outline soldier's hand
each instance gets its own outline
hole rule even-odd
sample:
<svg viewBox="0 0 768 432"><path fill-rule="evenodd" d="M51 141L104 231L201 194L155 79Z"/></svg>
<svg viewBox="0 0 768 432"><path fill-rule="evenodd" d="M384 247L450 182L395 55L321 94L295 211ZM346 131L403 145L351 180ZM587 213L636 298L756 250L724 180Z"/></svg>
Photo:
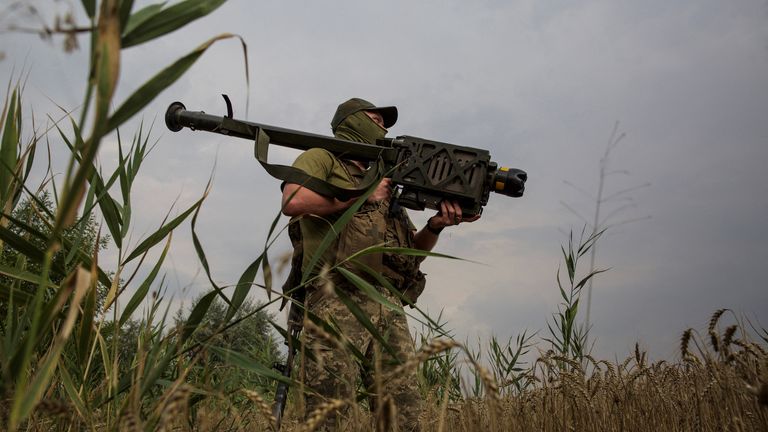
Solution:
<svg viewBox="0 0 768 432"><path fill-rule="evenodd" d="M480 214L465 218L463 217L461 208L458 202L454 201L447 201L443 200L440 205L441 209L436 215L429 219L428 224L434 229L441 229L447 226L457 225L463 222L474 222L480 218Z"/></svg>
<svg viewBox="0 0 768 432"><path fill-rule="evenodd" d="M392 180L389 178L383 178L377 187L371 195L367 198L367 202L372 203L383 201L391 197L392 193Z"/></svg>

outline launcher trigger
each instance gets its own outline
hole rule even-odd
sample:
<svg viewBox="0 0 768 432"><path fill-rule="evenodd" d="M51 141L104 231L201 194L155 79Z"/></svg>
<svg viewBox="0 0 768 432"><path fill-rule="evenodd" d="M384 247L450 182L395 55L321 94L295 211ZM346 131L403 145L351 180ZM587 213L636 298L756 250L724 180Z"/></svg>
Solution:
<svg viewBox="0 0 768 432"><path fill-rule="evenodd" d="M227 113L224 118L227 118L232 119L233 117L233 111L231 102L227 94L222 94L223 99L224 98L227 108Z"/></svg>

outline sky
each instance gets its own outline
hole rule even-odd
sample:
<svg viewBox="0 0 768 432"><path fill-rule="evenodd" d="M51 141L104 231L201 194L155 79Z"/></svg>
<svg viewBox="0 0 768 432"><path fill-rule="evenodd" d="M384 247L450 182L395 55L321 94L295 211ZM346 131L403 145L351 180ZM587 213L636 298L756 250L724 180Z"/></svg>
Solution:
<svg viewBox="0 0 768 432"><path fill-rule="evenodd" d="M768 71L768 3L764 0L586 1L406 1L370 2L331 0L322 2L230 0L209 16L157 41L125 50L116 98L118 104L155 73L210 38L223 33L238 34L246 44L250 84L246 83L242 45L234 38L215 43L179 81L165 90L123 129L130 136L142 121L154 124L152 135L158 141L135 183L133 201L136 208L131 241L134 246L155 229L168 211L176 215L200 198L211 175L212 187L196 226L217 284L232 284L264 248L268 228L280 209L279 181L269 177L255 160L250 142L199 132L169 132L162 123L168 104L180 100L191 110L224 115L223 92L233 99L235 118L327 135L335 106L353 96L382 105L397 105L401 117L388 136L409 135L490 150L494 162L528 171L529 179L524 198L492 196L480 221L445 230L435 251L467 259L461 262L429 258L423 266L429 282L419 304L434 316L441 314L458 339L473 342L495 336L504 341L526 331L544 337L561 300L557 285L557 270L563 266L561 247L573 232L575 242L594 215L600 163L614 131L622 137L609 153L603 196L619 195L600 207L608 228L597 244L596 269L608 269L594 279L590 323L596 356L624 359L638 342L654 359L677 359L680 334L689 327L703 331L715 309L730 308L729 320L743 319L768 328L768 294L764 272L768 256ZM60 38L46 41L32 34L5 31L0 34L0 80L7 82L24 67L28 72L25 100L41 122L59 106L75 110L82 102L88 51L63 52ZM192 247L188 224L176 231L165 271L168 297L179 307L210 288ZM98 159L104 168L113 167L118 153L114 135L104 142ZM18 19L34 27L35 21L18 11L0 16L0 27ZM274 262L290 251L285 234L271 247ZM298 154L292 150L273 148L273 161L288 164ZM73 8L81 19L80 2L56 2L59 14ZM422 226L432 212L411 212L415 225ZM116 261L115 251L106 251L103 266ZM582 275L589 269L588 255L578 264ZM265 293L254 288L252 299L265 300ZM39 6L50 23L55 12Z"/></svg>

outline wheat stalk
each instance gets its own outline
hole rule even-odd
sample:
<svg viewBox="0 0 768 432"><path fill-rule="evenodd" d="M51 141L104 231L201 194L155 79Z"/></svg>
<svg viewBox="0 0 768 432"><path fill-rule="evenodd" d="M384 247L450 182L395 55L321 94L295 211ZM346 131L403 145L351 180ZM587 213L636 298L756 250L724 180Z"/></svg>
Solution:
<svg viewBox="0 0 768 432"><path fill-rule="evenodd" d="M756 358L760 358L761 357L757 350L755 348L756 345L742 340L740 339L734 339L733 344L738 346Z"/></svg>
<svg viewBox="0 0 768 432"><path fill-rule="evenodd" d="M632 359L632 357L627 357L622 363L619 368L619 372L627 372L627 366L631 363Z"/></svg>
<svg viewBox="0 0 768 432"><path fill-rule="evenodd" d="M637 343L636 341L634 349L635 360L637 365L641 368L645 368L645 366L646 352L640 350L638 341Z"/></svg>
<svg viewBox="0 0 768 432"><path fill-rule="evenodd" d="M717 310L713 315L710 320L708 326L708 333L710 337L710 342L715 352L719 352L720 346L719 336L716 330L717 323L721 317L728 309L723 308Z"/></svg>
<svg viewBox="0 0 768 432"><path fill-rule="evenodd" d="M616 377L616 370L612 363L608 361L604 360L603 360L599 362L603 364L606 366L607 370L607 376L609 376L611 380L615 379Z"/></svg>
<svg viewBox="0 0 768 432"><path fill-rule="evenodd" d="M722 309L719 309L714 313L710 319L708 326L708 332L710 333L714 332L718 321L725 312L729 310L730 309L724 308L720 308Z"/></svg>
<svg viewBox="0 0 768 432"><path fill-rule="evenodd" d="M313 322L308 319L304 319L303 326L306 331L316 337L328 343L334 347L334 348L344 350L344 346L341 341Z"/></svg>
<svg viewBox="0 0 768 432"><path fill-rule="evenodd" d="M277 420L272 413L271 406L267 403L264 400L258 392L247 389L241 389L242 392L255 404L258 409L259 413L268 421L272 429L274 429L276 424Z"/></svg>
<svg viewBox="0 0 768 432"><path fill-rule="evenodd" d="M603 386L603 381L600 374L595 374L589 381L589 387L591 387L589 395L589 399L593 399L597 393L597 392L601 390Z"/></svg>
<svg viewBox="0 0 768 432"><path fill-rule="evenodd" d="M482 381L486 391L490 407L491 430L496 430L500 425L498 420L502 418L501 413L501 407L498 384L496 382L492 374L485 368L478 364L472 356L467 353L467 357Z"/></svg>
<svg viewBox="0 0 768 432"><path fill-rule="evenodd" d="M589 363L593 366L595 370L599 371L603 371L602 370L600 366L600 362L595 359L595 358L588 354L584 356L585 359L589 361Z"/></svg>
<svg viewBox="0 0 768 432"><path fill-rule="evenodd" d="M348 404L348 401L336 399L331 400L323 403L311 413L307 422L301 430L303 432L311 432L315 431L331 412L335 411Z"/></svg>
<svg viewBox="0 0 768 432"><path fill-rule="evenodd" d="M377 409L376 418L377 430L386 431L391 430L393 425L397 425L397 410L393 398L389 395L378 395L378 400L376 401Z"/></svg>
<svg viewBox="0 0 768 432"><path fill-rule="evenodd" d="M390 380L407 373L423 362L435 355L444 351L457 347L461 347L463 346L454 340L438 338L430 341L427 345L423 346L415 355L385 375L384 380Z"/></svg>
<svg viewBox="0 0 768 432"><path fill-rule="evenodd" d="M681 340L681 357L684 361L688 359L690 355L688 348L692 335L693 329L689 328L684 331Z"/></svg>
<svg viewBox="0 0 768 432"><path fill-rule="evenodd" d="M567 357L561 356L553 356L552 359L560 362L565 363L572 367L573 370L576 370L581 371L581 364L577 361L573 359Z"/></svg>
<svg viewBox="0 0 768 432"><path fill-rule="evenodd" d="M63 401L59 400L47 399L43 399L37 404L36 410L46 415L51 416L59 416L68 414L72 412L70 405Z"/></svg>
<svg viewBox="0 0 768 432"><path fill-rule="evenodd" d="M160 425L157 431L162 432L168 429L178 417L185 410L190 392L189 386L185 385L180 385L174 389L172 389L161 412L160 419Z"/></svg>
<svg viewBox="0 0 768 432"><path fill-rule="evenodd" d="M143 431L143 427L140 418L134 412L127 410L120 417L120 426L118 430L128 432L139 432Z"/></svg>
<svg viewBox="0 0 768 432"><path fill-rule="evenodd" d="M585 388L583 383L576 375L572 373L565 372L561 374L561 378L563 382L563 388L567 390L571 389L571 388L575 389L579 396L589 405L591 405L591 399ZM578 398L571 398L577 401L578 403Z"/></svg>

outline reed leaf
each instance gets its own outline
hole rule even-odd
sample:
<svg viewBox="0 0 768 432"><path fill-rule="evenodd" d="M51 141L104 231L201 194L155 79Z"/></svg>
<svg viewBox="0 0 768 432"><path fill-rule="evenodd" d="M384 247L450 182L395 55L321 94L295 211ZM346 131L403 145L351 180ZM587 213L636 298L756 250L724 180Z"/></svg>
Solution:
<svg viewBox="0 0 768 432"><path fill-rule="evenodd" d="M86 296L82 312L82 318L80 321L80 329L79 336L76 341L78 346L78 360L80 365L85 365L87 362L87 358L93 342L94 342L94 332L93 323L96 316L97 300L98 291L97 286L98 278L91 278L93 285ZM97 239L90 271L91 275L97 274L97 269L98 237Z"/></svg>
<svg viewBox="0 0 768 432"><path fill-rule="evenodd" d="M149 5L129 17L122 41L124 49L152 40L181 28L192 22L209 14L223 4L227 0L186 0L166 8L164 3Z"/></svg>
<svg viewBox="0 0 768 432"><path fill-rule="evenodd" d="M464 261L476 264L481 264L481 263L454 256L418 249L402 247L378 246L372 246L361 250L350 256L349 259L353 259L360 256L371 254L387 253L411 256L444 258Z"/></svg>
<svg viewBox="0 0 768 432"><path fill-rule="evenodd" d="M347 341L347 339L337 330L339 327L332 316L327 320L320 317L310 311L305 310L306 316L307 319L330 335L337 341ZM366 358L365 356L357 347L350 343L346 342L344 345L346 350L350 352L363 366L368 366L370 362Z"/></svg>
<svg viewBox="0 0 768 432"><path fill-rule="evenodd" d="M125 43L125 35L134 31L136 27L142 24L160 12L165 5L165 2L148 5L134 13L129 15L126 23L123 29L123 47L127 47Z"/></svg>
<svg viewBox="0 0 768 432"><path fill-rule="evenodd" d="M129 159L124 156L122 142L119 131L117 131L118 143L118 160L119 162L116 171L118 175L123 204L121 214L121 218L124 222L121 227L119 235L121 238L126 236L130 227L131 211L131 200L130 195L132 179L129 178ZM143 122L140 127L138 135L140 140L140 138Z"/></svg>
<svg viewBox="0 0 768 432"><path fill-rule="evenodd" d="M110 282L104 285L109 287L104 300L102 308L102 313L106 313L106 312L112 305L120 293L122 291L118 291L120 287L121 281L121 277L124 266L118 266Z"/></svg>
<svg viewBox="0 0 768 432"><path fill-rule="evenodd" d="M272 270L269 261L268 253L266 253L266 248L263 255L262 264L262 275L264 282L264 288L267 294L267 298L271 301L272 287Z"/></svg>
<svg viewBox="0 0 768 432"><path fill-rule="evenodd" d="M185 211L170 222L164 225L139 244L128 256L123 262L122 265L124 265L146 252L152 247L161 241L174 229L179 225L202 204L206 197L204 196Z"/></svg>
<svg viewBox="0 0 768 432"><path fill-rule="evenodd" d="M605 228L598 231L594 232L578 247L577 252L577 257L580 257L587 253L591 249L592 249L597 241L608 228Z"/></svg>
<svg viewBox="0 0 768 432"><path fill-rule="evenodd" d="M97 73L95 78L96 84L96 121L106 120L110 105L118 80L120 69L121 50L119 0L102 0L98 23L96 45ZM104 124L95 123L93 126L94 130L91 140L96 142L108 131L103 131Z"/></svg>
<svg viewBox="0 0 768 432"><path fill-rule="evenodd" d="M133 8L134 0L121 0L119 8L119 15L120 29L122 29L122 34L124 35L126 31L126 28L131 16L131 11Z"/></svg>
<svg viewBox="0 0 768 432"><path fill-rule="evenodd" d="M131 190L135 179L147 154L150 134L153 128L151 124L148 132L144 133L144 124L142 120L139 126L139 130L134 137L127 156L121 159L121 162L117 169L120 180L120 187L123 205L121 210L122 226L120 235L124 238L128 235L132 211L131 198ZM123 151L121 145L118 150L122 156Z"/></svg>
<svg viewBox="0 0 768 432"><path fill-rule="evenodd" d="M565 302L569 302L569 298L565 291L565 289L560 278L560 269L558 269L556 276L556 278L558 286L561 296Z"/></svg>
<svg viewBox="0 0 768 432"><path fill-rule="evenodd" d="M90 415L90 410L86 407L85 403L77 390L74 382L69 372L67 367L59 367L58 370L64 390L77 411L77 414L84 419L89 419Z"/></svg>
<svg viewBox="0 0 768 432"><path fill-rule="evenodd" d="M64 319L55 338L53 346L36 370L36 374L28 386L17 387L10 415L10 423L11 429L15 429L18 424L29 416L45 392L58 365L60 356L73 328L80 309L79 305L90 287L93 286L89 272L81 268L77 268L66 283L68 291L74 294Z"/></svg>
<svg viewBox="0 0 768 432"><path fill-rule="evenodd" d="M437 320L430 317L428 313L419 308L419 306L408 299L397 289L379 272L375 271L371 268L361 263L356 263L355 265L375 280L380 286L385 288L394 296L400 300L401 304L406 305L416 310L425 320L421 319L417 316L410 315L414 320L425 326L437 331L438 335L451 338L450 331L445 330L443 324L440 324L439 319Z"/></svg>
<svg viewBox="0 0 768 432"><path fill-rule="evenodd" d="M82 4L89 18L93 19L95 17L96 9L96 0L82 0Z"/></svg>
<svg viewBox="0 0 768 432"><path fill-rule="evenodd" d="M163 354L157 361L154 356L147 358L147 364L151 366L145 370L146 372L141 381L141 386L140 395L144 396L157 384L161 377L168 367L175 356L174 350L168 349ZM154 353L159 353L161 344L157 343L152 346Z"/></svg>
<svg viewBox="0 0 768 432"><path fill-rule="evenodd" d="M149 292L150 288L161 268L170 246L172 238L172 233L170 233L167 238L166 244L160 256L149 274L142 283L131 298L122 313L118 324L121 326L130 318L133 313L144 300Z"/></svg>
<svg viewBox="0 0 768 432"><path fill-rule="evenodd" d="M9 243L8 245L23 255L38 263L42 263L45 258L45 252L33 243L15 233L11 230L0 226L0 239ZM25 236L30 236L35 237L43 241L50 241L53 237L41 232L34 227L10 215L2 215L21 230ZM77 260L90 268L92 262L91 257L80 249L74 247L73 243L63 236L55 240L59 242L63 253L67 254L70 249L75 249ZM53 262L51 265L55 275L63 276L67 274L67 270L58 262ZM109 285L111 281L104 271L97 267L98 278L102 284ZM39 204L41 209L45 209L45 204L33 195L30 196Z"/></svg>
<svg viewBox="0 0 768 432"><path fill-rule="evenodd" d="M42 262L45 258L45 252L32 243L15 233L10 229L1 225L0 226L0 240L9 245L9 246L23 255L37 262ZM8 219L9 215L2 215Z"/></svg>
<svg viewBox="0 0 768 432"><path fill-rule="evenodd" d="M328 231L310 259L306 268L302 276L302 285L306 282L313 273L320 259L336 238L343 228L347 225L354 215L366 201L367 197L374 191L378 183L374 181L367 191L360 196L336 221Z"/></svg>
<svg viewBox="0 0 768 432"><path fill-rule="evenodd" d="M84 148L81 162L71 180L68 178L65 182L61 198L57 204L57 213L51 236L52 240L58 238L63 230L71 226L76 219L78 210L86 192L85 183L91 176L96 171L92 164L95 158L98 146L98 142L87 142L81 147Z"/></svg>
<svg viewBox="0 0 768 432"><path fill-rule="evenodd" d="M111 131L118 127L149 104L153 100L165 89L172 84L187 71L212 44L220 40L237 37L245 47L245 42L238 36L231 34L225 33L210 39L189 53L161 71L153 77L132 94L113 114L107 123L106 132Z"/></svg>
<svg viewBox="0 0 768 432"><path fill-rule="evenodd" d="M94 190L95 200L98 204L105 222L112 238L118 248L122 248L122 233L123 221L121 214L120 207L108 192L109 189L115 180L117 172L106 184L96 168L91 162L90 170L92 174L87 180ZM57 125L55 125L63 141L69 148L75 160L82 165L83 161L79 151L84 144L79 129L73 120L72 124L75 137L75 145L71 142ZM90 206L85 206L85 212L90 211Z"/></svg>
<svg viewBox="0 0 768 432"><path fill-rule="evenodd" d="M45 288L54 288L58 287L49 280L43 280L39 274L32 273L23 269L15 267L10 267L0 263L0 273L13 279L32 283ZM15 294L25 293L17 289L16 289ZM0 286L0 292L3 292L3 288ZM7 289L11 289L9 286Z"/></svg>
<svg viewBox="0 0 768 432"><path fill-rule="evenodd" d="M78 222L72 227L72 231L75 232L74 240L66 253L64 260L66 266L72 265L80 250L83 248L85 238L89 226L87 222L92 215L89 210L87 210L82 215ZM84 204L85 209L92 209L95 196L94 188L88 188Z"/></svg>
<svg viewBox="0 0 768 432"><path fill-rule="evenodd" d="M22 176L19 182L19 195L16 199L20 197L21 190L25 188L25 185L30 174L31 174L37 148L37 139L36 137L31 140L31 144L27 147L22 155L22 160L26 160L26 165L23 171ZM15 206L15 200L14 203Z"/></svg>
<svg viewBox="0 0 768 432"><path fill-rule="evenodd" d="M286 377L272 368L264 366L261 362L239 352L220 347L211 346L207 348L223 358L224 362L242 369L254 372L266 378L277 381L284 382L291 385L294 381Z"/></svg>
<svg viewBox="0 0 768 432"><path fill-rule="evenodd" d="M21 305L25 305L35 297L32 294L22 291L12 285L11 286L7 286L3 284L0 284L0 299L10 304L14 301L18 301Z"/></svg>
<svg viewBox="0 0 768 432"><path fill-rule="evenodd" d="M574 290L575 291L580 291L583 286L587 283L595 276L601 273L603 273L609 270L610 269L600 269L592 272L587 275L580 281L575 285Z"/></svg>
<svg viewBox="0 0 768 432"><path fill-rule="evenodd" d="M93 38L94 53L91 72L92 82L96 87L95 112L91 137L82 145L81 163L73 175L69 170L66 179L53 230L53 238L57 238L59 233L65 228L70 226L75 219L79 207L85 194L85 183L94 170L92 164L96 156L102 137L109 131L106 126L110 107L119 76L120 66L120 34L118 10L118 0L104 0L101 4L97 29Z"/></svg>
<svg viewBox="0 0 768 432"><path fill-rule="evenodd" d="M193 334L204 318L208 310L218 294L218 291L213 291L200 298L193 308L183 326L180 343L183 343Z"/></svg>
<svg viewBox="0 0 768 432"><path fill-rule="evenodd" d="M44 316L43 313L45 290L38 288L33 299L25 310L23 315L18 322L26 324L29 323L28 329L24 329L20 326L14 327L13 344L8 356L11 360L8 363L7 370L10 377L10 381L15 381L21 387L25 386L28 378L26 374L22 373L24 368L30 363L40 329L46 327L40 324ZM57 293L63 292L67 290L68 286L58 288ZM47 278L46 266L44 266L43 272Z"/></svg>
<svg viewBox="0 0 768 432"><path fill-rule="evenodd" d="M377 302L388 309L398 312L404 313L403 308L399 305L393 303L385 297L374 287L368 282L356 274L342 267L338 267L336 270L355 286L371 299Z"/></svg>
<svg viewBox="0 0 768 432"><path fill-rule="evenodd" d="M108 192L108 185L105 185L101 177L94 168L93 175L89 180L90 184L93 186L97 202L101 211L104 221L117 248L122 248L123 244L122 242L126 232L130 215L126 219L124 210L122 213L120 207Z"/></svg>
<svg viewBox="0 0 768 432"><path fill-rule="evenodd" d="M271 299L271 269L267 257L270 241L281 217L281 213L279 211L273 220L268 232L265 246L262 252L244 271L238 281L232 296L232 300L225 317L225 322L231 320L237 312L245 300L249 291L254 284L254 281L258 273L258 268L262 268L265 282L264 287L268 297Z"/></svg>
<svg viewBox="0 0 768 432"><path fill-rule="evenodd" d="M18 154L18 146L21 139L20 135L21 131L21 96L18 88L15 88L12 93L10 101L8 104L0 141L0 198L3 208L7 208L12 195L12 187L14 180L14 168L17 164Z"/></svg>
<svg viewBox="0 0 768 432"><path fill-rule="evenodd" d="M191 229L194 247L197 255L202 265L208 279L214 289L227 304L231 304L230 300L223 292L221 288L215 282L212 277L209 265L205 254L195 229L197 220L201 207L202 206L198 206L195 211L191 223ZM211 179L209 179L203 198L204 200L207 195L211 184Z"/></svg>
<svg viewBox="0 0 768 432"><path fill-rule="evenodd" d="M561 247L568 274L569 279L572 284L575 277L575 265L573 256L572 251L572 247L569 243L570 250L568 251L571 253L567 253L564 248Z"/></svg>
<svg viewBox="0 0 768 432"><path fill-rule="evenodd" d="M266 249L261 255L245 269L238 281L227 310L224 321L229 322L235 315L245 300L250 289L253 284L258 271L261 266L261 262L266 253Z"/></svg>

